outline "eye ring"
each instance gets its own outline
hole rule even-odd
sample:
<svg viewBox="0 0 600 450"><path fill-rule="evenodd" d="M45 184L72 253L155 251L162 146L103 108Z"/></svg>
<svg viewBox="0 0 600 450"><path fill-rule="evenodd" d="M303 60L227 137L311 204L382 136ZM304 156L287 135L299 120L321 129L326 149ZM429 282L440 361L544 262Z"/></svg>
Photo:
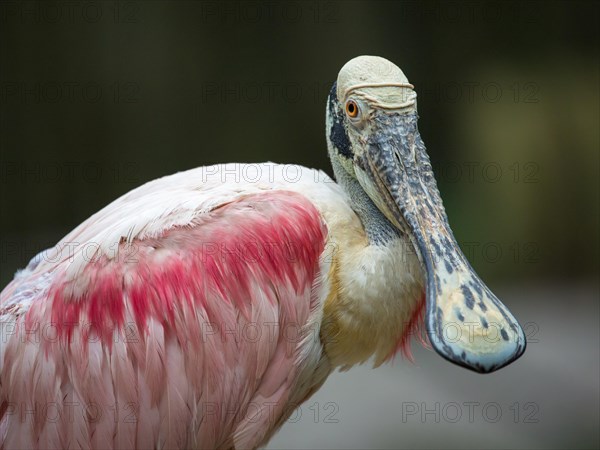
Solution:
<svg viewBox="0 0 600 450"><path fill-rule="evenodd" d="M353 100L351 99L346 102L345 109L347 114L349 118L354 119L358 117L359 113L359 109L358 104Z"/></svg>

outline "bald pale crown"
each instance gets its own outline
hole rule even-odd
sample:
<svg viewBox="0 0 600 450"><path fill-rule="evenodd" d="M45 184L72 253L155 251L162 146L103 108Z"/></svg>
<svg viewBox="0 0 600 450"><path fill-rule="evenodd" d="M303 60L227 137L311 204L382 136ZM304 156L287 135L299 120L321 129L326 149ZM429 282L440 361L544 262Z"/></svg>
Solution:
<svg viewBox="0 0 600 450"><path fill-rule="evenodd" d="M337 97L341 105L349 98L355 96L368 102L369 106L387 109L402 109L407 112L416 111L416 93L405 75L399 67L384 58L373 56L360 56L351 60L343 66L338 75L337 82Z"/></svg>

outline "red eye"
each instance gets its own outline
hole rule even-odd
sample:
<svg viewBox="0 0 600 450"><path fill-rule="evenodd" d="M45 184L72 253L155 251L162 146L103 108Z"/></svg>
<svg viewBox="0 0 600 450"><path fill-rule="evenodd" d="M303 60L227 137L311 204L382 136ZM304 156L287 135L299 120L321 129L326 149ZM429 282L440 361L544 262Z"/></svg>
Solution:
<svg viewBox="0 0 600 450"><path fill-rule="evenodd" d="M355 101L349 99L346 103L346 111L347 115L351 118L356 118L358 115L358 110L359 112L358 106Z"/></svg>

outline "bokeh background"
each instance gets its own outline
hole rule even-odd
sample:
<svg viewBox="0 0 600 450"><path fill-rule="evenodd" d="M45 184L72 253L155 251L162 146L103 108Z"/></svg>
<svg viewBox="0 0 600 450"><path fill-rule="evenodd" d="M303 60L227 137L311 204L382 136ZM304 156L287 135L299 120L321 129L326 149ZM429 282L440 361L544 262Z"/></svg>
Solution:
<svg viewBox="0 0 600 450"><path fill-rule="evenodd" d="M599 394L598 232L599 228L599 117L598 2L364 1L17 1L0 1L0 279L2 287L38 252L55 244L64 234L114 198L153 178L201 165L232 161L297 163L329 171L324 136L325 99L341 65L354 56L371 53L397 62L417 89L421 132L429 151L454 233L474 267L519 318L529 337L528 351L520 361L495 374L482 377L446 363L430 351L416 349L416 365L403 361L375 370L363 366L331 377L321 391L295 414L269 445L278 448L598 448Z"/></svg>

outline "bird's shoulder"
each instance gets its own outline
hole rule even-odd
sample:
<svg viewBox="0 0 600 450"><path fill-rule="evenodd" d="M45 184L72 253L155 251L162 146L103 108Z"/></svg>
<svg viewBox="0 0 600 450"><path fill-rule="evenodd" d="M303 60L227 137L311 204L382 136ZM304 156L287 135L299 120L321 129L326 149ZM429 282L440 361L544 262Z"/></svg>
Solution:
<svg viewBox="0 0 600 450"><path fill-rule="evenodd" d="M289 201L300 205L311 204L327 224L346 220L353 215L343 192L328 175L321 171L291 164L258 163L230 163L219 165L200 167L153 180L128 192L94 214L75 228L53 247L36 256L29 268L38 273L42 273L63 262L65 258L69 259L69 272L73 274L79 273L92 257L115 255L121 244L160 238L169 230L181 228L191 229L208 224L206 218L215 211L228 204L260 194L268 195L283 191L298 194ZM230 222L234 217L221 214L220 219Z"/></svg>

